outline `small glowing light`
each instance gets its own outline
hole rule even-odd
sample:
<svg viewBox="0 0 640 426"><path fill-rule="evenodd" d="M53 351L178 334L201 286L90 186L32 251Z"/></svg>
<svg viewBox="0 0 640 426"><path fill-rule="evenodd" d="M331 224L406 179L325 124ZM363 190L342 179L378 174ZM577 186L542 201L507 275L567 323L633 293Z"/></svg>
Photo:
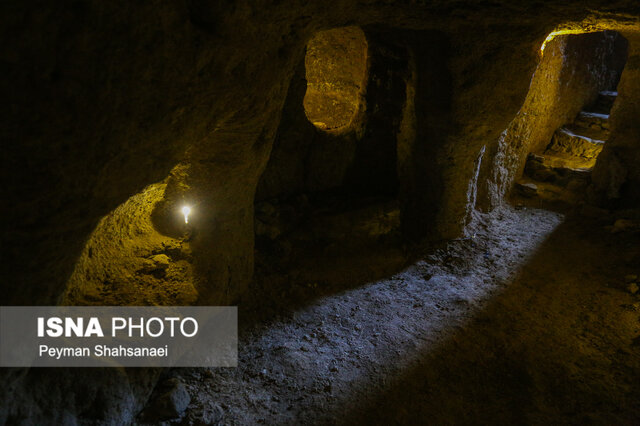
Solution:
<svg viewBox="0 0 640 426"><path fill-rule="evenodd" d="M181 210L184 216L185 222L187 225L188 223L188 217L191 212L191 208L188 206L183 206Z"/></svg>

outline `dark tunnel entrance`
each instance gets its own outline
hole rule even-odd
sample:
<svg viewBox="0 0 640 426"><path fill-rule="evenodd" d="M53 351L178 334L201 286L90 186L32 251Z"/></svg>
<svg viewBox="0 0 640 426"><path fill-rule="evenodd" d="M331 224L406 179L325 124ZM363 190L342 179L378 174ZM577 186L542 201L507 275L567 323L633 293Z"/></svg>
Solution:
<svg viewBox="0 0 640 426"><path fill-rule="evenodd" d="M269 162L258 185L255 202L256 260L257 277L262 277L261 268L314 269L306 261L317 262L319 258L331 258L333 262L348 256L375 256L375 261L368 260L364 279L386 274L400 262L400 253L389 255L387 248L400 246L400 219L398 167L398 140L406 102L409 73L409 57L406 47L390 43L357 27L345 27L317 33L308 43L305 61L300 63L291 83ZM313 283L325 281L321 276L307 279ZM325 272L341 270L336 268L324 268ZM336 282L335 277L325 277L327 281Z"/></svg>

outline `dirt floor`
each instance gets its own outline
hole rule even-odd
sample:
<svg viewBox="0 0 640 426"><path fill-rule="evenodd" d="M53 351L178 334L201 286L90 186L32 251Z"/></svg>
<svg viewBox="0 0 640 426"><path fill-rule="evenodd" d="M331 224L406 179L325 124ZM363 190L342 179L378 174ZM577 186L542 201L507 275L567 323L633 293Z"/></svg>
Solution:
<svg viewBox="0 0 640 426"><path fill-rule="evenodd" d="M271 424L640 424L640 297L630 284L640 272L640 234L634 231L612 232L613 216L589 218L524 207L507 208L477 218L474 237L425 248L417 260L410 260L400 249L361 252L353 258L322 255L284 275L275 271L258 276L252 299L240 305L239 368L174 370L171 374L181 376L192 398L182 423Z"/></svg>

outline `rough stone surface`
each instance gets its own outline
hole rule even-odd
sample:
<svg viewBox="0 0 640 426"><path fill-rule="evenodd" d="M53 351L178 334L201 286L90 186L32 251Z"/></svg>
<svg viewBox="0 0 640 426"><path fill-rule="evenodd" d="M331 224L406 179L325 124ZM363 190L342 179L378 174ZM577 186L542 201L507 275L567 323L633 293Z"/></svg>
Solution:
<svg viewBox="0 0 640 426"><path fill-rule="evenodd" d="M188 406L191 400L191 398L183 382L177 378L172 378L161 383L156 391L157 395L153 397L149 405L142 414L142 417L145 422L151 422L174 419L181 416Z"/></svg>
<svg viewBox="0 0 640 426"><path fill-rule="evenodd" d="M317 34L308 42L305 57L305 65L307 88L303 102L307 118L317 127L323 130L342 130L350 127L353 121L359 118L363 104L363 94L367 81L368 69L367 65L368 53L366 37L362 30L358 27L344 27L321 32Z"/></svg>
<svg viewBox="0 0 640 426"><path fill-rule="evenodd" d="M7 224L3 275L11 277L2 296L8 303L57 301L88 236L102 217L149 184L163 180L180 163L183 172L170 176L167 204L178 204L185 197L197 200L203 214L194 244L194 262L198 281L219 283L205 295L212 300L233 300L247 287L253 268L253 199L258 179L266 165L291 77L304 56L304 46L315 32L349 22L365 25L384 23L387 29L440 30L445 47L431 58L446 66L447 78L437 84L441 95L423 107L416 105L417 139L434 165L428 167L438 203L431 214L439 236L456 236L461 230L469 201L468 190L481 147L494 144L523 101L537 58L538 48L549 29L557 24L581 26L586 6L562 5L568 13L558 14L552 6L534 22L521 18L530 14L512 5L489 13L482 8L452 13L446 3L434 5L363 6L347 0L328 8L313 3L298 9L285 2L255 9L251 6L227 8L193 0L187 4L144 5L126 14L114 4L87 3L68 10L46 9L32 15L28 5L7 7L2 16L9 24L3 90L6 96L3 132L11 151L3 159L4 201L13 208L4 211L2 223ZM634 27L634 19L596 16L601 27ZM438 122L424 128L423 111L439 110ZM423 45L430 32L413 32L414 45ZM608 8L607 13L628 13L624 3ZM39 37L35 34L59 34L61 38ZM486 26L479 38L476 23ZM418 66L417 76L429 71ZM599 10L596 0L590 10Z"/></svg>
<svg viewBox="0 0 640 426"><path fill-rule="evenodd" d="M516 185L516 189L521 192L522 195L526 197L533 197L537 195L538 193L538 187L536 184L532 183L525 183L517 182Z"/></svg>
<svg viewBox="0 0 640 426"><path fill-rule="evenodd" d="M617 219L613 225L611 232L614 233L632 232L636 232L640 231L640 220L624 219Z"/></svg>
<svg viewBox="0 0 640 426"><path fill-rule="evenodd" d="M162 198L165 192L165 184L152 185L126 202L104 218L100 222L90 237L67 284L65 292L61 299L61 304L86 306L95 305L125 306L166 305L188 305L196 303L199 295L194 283L191 248L186 234L173 238L160 234L154 226L152 216L154 208ZM183 233L187 232L188 228L184 226Z"/></svg>
<svg viewBox="0 0 640 426"><path fill-rule="evenodd" d="M565 187L569 180L586 180L589 175L589 169L586 167L575 167L572 156L563 156L559 154L546 154L542 155L530 154L527 159L526 168L526 172L538 180L543 181L550 181L559 183Z"/></svg>
<svg viewBox="0 0 640 426"><path fill-rule="evenodd" d="M401 224L405 234L438 238L459 237L476 202L504 195L503 187L526 161L525 139L531 124L520 124L517 140L499 137L523 106L544 38L555 29L620 30L630 42L630 57L620 84L620 96L611 117L611 149L604 149L594 191L632 203L639 198L638 137L638 14L635 0L579 0L533 3L504 0L493 2L402 2L339 0L334 2L248 1L93 1L56 3L4 2L0 5L2 25L0 137L4 154L0 157L2 245L2 305L94 304L233 303L246 294L254 273L254 203L259 182L269 161L278 161L277 146L288 123L300 123L299 134L286 142L307 147L312 163L334 165L334 169L320 168L301 181L316 189L342 185L345 179L362 188L385 184L383 191L399 195ZM0 422L36 424L57 423L118 424L131 422L144 406L160 373L146 369L90 371L36 369L1 371ZM368 118L354 135L331 139L321 134L304 116L302 105L305 47L315 33L345 26L359 26L370 37L379 62L369 64L379 79L368 81L367 94L378 86L378 96L367 101ZM176 292L154 292L155 274L135 276L152 256L162 254L172 259L161 280ZM572 61L562 51L572 36L549 42L538 77L558 82L557 74L542 72L545 60ZM177 211L185 201L193 205L192 231L184 233ZM294 182L306 166L297 164L285 180ZM287 104L296 98L298 118L291 121ZM392 88L390 102L382 102L386 84ZM558 127L547 124L540 134Z"/></svg>
<svg viewBox="0 0 640 426"><path fill-rule="evenodd" d="M580 112L572 124L568 128L574 132L588 137L594 139L604 141L608 140L610 133L609 117L610 109L603 113L599 113L583 111ZM599 99L603 96L602 92L598 96Z"/></svg>
<svg viewBox="0 0 640 426"><path fill-rule="evenodd" d="M637 118L640 113L640 36L636 33L624 33L630 43L629 57L618 87L618 98L613 107L610 118L611 135L594 170L593 177L594 201L605 205L627 207L640 205L640 172L637 166L640 162L640 124Z"/></svg>
<svg viewBox="0 0 640 426"><path fill-rule="evenodd" d="M604 141L592 139L581 135L576 134L567 129L561 128L554 133L550 144L547 150L558 152L564 152L569 154L587 159L593 159L593 164L595 164L595 160L602 150L604 145Z"/></svg>
<svg viewBox="0 0 640 426"><path fill-rule="evenodd" d="M483 192L487 195L486 201L493 205L499 204L510 190L513 180L522 174L529 152L540 153L544 151L558 128L567 123L571 123L581 110L595 101L600 91L608 89L618 81L619 71L624 64L627 48L626 41L614 33L599 32L590 34L558 36L546 44L540 63L533 76L527 97L518 113L504 133L495 147L497 151L490 156L494 160L488 162L486 169L492 168L493 175L488 177L487 186ZM565 133L554 139L566 140ZM588 151L597 151L600 147L589 147Z"/></svg>

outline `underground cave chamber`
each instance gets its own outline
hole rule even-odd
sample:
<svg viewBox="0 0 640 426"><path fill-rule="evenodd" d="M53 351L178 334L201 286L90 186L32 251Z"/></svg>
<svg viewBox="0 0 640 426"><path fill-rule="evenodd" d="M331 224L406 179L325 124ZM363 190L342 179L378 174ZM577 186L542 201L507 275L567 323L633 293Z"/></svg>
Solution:
<svg viewBox="0 0 640 426"><path fill-rule="evenodd" d="M91 306L147 306L238 305L241 319L240 360L238 369L101 370L84 372L95 388L70 370L9 372L0 422L155 423L351 423L416 424L427 418L436 423L562 423L577 415L586 423L630 423L640 418L637 401L638 341L638 208L640 181L638 123L640 31L629 18L561 22L550 14L544 24L532 25L523 9L507 23L482 6L425 18L418 1L407 14L394 15L397 5L379 6L365 19L345 8L348 19L290 8L252 26L237 18L245 9L215 10L197 2L188 2L189 15L160 21L172 29L140 26L140 40L130 35L99 46L114 57L107 67L79 66L62 51L43 75L20 77L44 79L46 99L96 97L48 112L57 118L46 121L48 104L33 104L38 124L19 131L33 138L7 167L17 191L7 202L17 208L7 216L8 276L20 277L4 291L7 303ZM183 402L181 410L152 412L178 389ZM66 139L35 150L46 134ZM33 107L18 108L23 92L9 103L15 114ZM92 78L57 70L58 63ZM79 38L78 50L92 38ZM27 204L19 198L34 193Z"/></svg>
<svg viewBox="0 0 640 426"><path fill-rule="evenodd" d="M270 155L257 186L250 219L255 231L255 250L258 275L308 266L324 256L333 260L358 253L380 252L360 262L378 263L381 268L367 278L387 274L403 265L402 243L434 231L435 221L425 208L425 200L433 200L429 180L440 179L429 172L433 165L424 156L434 154L441 137L433 131L442 123L423 130L424 145L433 145L429 150L415 148L416 131L411 133L416 114L438 115L447 104L447 82L442 69L428 69L426 84L416 81L416 53L422 46L407 47L407 35L351 26L318 32L309 40L303 60L298 63L290 83ZM499 176L505 194L510 192L515 203L564 209L588 198L591 172L610 132L609 116L627 56L627 39L613 31L549 36L540 49L541 60L531 80L528 94L520 110L500 138L497 158L513 170L510 176ZM85 245L61 299L63 304L78 305L105 304L194 304L211 286L198 263L206 265L210 260L202 254L194 256L192 242L197 236L207 209L197 201L188 178L193 165L185 161L177 165L163 181L149 186L102 219ZM180 211L183 205L194 205L192 225L184 225ZM416 96L431 96L437 103L439 111ZM428 34L428 40L446 46L439 35ZM429 179L415 184L416 168ZM332 275L318 274L327 281L336 280ZM437 50L430 57L443 53Z"/></svg>

